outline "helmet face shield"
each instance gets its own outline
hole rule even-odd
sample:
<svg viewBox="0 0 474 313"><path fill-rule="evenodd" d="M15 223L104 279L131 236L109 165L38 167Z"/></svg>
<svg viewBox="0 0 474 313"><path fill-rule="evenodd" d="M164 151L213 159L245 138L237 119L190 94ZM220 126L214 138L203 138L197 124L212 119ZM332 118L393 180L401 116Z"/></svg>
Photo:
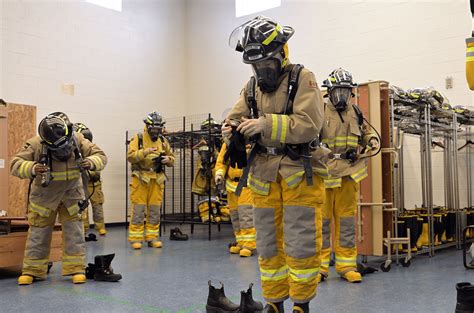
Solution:
<svg viewBox="0 0 474 313"><path fill-rule="evenodd" d="M333 104L336 108L336 110L340 112L345 111L349 103L352 96L352 88L340 87L333 87L329 92L330 99Z"/></svg>
<svg viewBox="0 0 474 313"><path fill-rule="evenodd" d="M41 121L38 127L38 132L43 142L47 145L50 150L58 150L72 146L72 129L64 119L56 115L48 115Z"/></svg>
<svg viewBox="0 0 474 313"><path fill-rule="evenodd" d="M281 48L291 37L294 33L293 27L285 26L281 26L269 18L261 16L259 16L239 26L233 30L229 38L229 46L233 49L239 52L243 52L243 59L244 63L252 64L270 58L275 55L278 54Z"/></svg>

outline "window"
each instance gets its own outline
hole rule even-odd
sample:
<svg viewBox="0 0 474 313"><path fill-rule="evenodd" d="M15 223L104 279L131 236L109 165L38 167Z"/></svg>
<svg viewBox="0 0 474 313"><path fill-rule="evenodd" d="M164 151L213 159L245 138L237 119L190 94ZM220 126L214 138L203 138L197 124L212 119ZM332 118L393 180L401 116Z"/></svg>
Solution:
<svg viewBox="0 0 474 313"><path fill-rule="evenodd" d="M235 0L236 17L239 17L270 9L273 8L281 6L281 0Z"/></svg>
<svg viewBox="0 0 474 313"><path fill-rule="evenodd" d="M106 8L114 10L121 12L122 10L122 0L86 0L86 2L100 6Z"/></svg>

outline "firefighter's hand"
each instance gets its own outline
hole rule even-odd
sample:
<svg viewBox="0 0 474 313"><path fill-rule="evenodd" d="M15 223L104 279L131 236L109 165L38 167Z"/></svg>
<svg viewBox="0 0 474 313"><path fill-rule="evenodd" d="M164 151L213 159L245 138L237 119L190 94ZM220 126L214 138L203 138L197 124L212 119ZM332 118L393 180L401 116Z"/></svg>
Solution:
<svg viewBox="0 0 474 313"><path fill-rule="evenodd" d="M369 147L370 145L371 150L378 150L380 145L379 142L380 141L376 138L371 138L369 142Z"/></svg>
<svg viewBox="0 0 474 313"><path fill-rule="evenodd" d="M237 131L238 131L244 135L249 137L262 133L264 129L265 125L265 119L264 117L260 117L257 119L248 119L244 117L242 119L242 123L237 127Z"/></svg>
<svg viewBox="0 0 474 313"><path fill-rule="evenodd" d="M88 170L93 168L93 164L91 160L87 159L83 159L80 163L79 166L83 169L84 169Z"/></svg>
<svg viewBox="0 0 474 313"><path fill-rule="evenodd" d="M35 175L40 174L46 173L49 169L49 167L45 165L38 163L33 167L33 172Z"/></svg>
<svg viewBox="0 0 474 313"><path fill-rule="evenodd" d="M144 149L143 153L144 155L145 156L146 156L157 151L157 148L156 147L152 147L150 148Z"/></svg>
<svg viewBox="0 0 474 313"><path fill-rule="evenodd" d="M224 179L222 175L216 175L215 178L215 182L217 186L221 186L223 183Z"/></svg>
<svg viewBox="0 0 474 313"><path fill-rule="evenodd" d="M162 160L161 161L162 164L166 165L171 164L172 160L171 157L167 156L163 156Z"/></svg>
<svg viewBox="0 0 474 313"><path fill-rule="evenodd" d="M228 138L229 140L232 135L232 128L229 124L225 123L224 123L221 128L222 135L227 138Z"/></svg>

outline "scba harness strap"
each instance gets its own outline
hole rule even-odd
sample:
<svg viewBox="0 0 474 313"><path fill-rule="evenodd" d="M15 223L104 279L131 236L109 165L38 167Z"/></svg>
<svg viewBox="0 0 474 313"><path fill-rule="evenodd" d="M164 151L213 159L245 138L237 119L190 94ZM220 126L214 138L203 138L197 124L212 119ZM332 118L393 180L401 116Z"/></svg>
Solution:
<svg viewBox="0 0 474 313"><path fill-rule="evenodd" d="M301 159L303 163L307 183L310 187L314 184L311 163L311 157L309 143L301 143L303 144L291 145L284 145L284 154L289 156L293 160L297 160ZM283 114L288 115L293 114L293 103L297 93L300 73L305 66L298 64L294 64L291 70L288 79L288 93ZM244 168L242 176L237 186L235 193L238 196L240 196L242 189L247 186L247 182L251 165L258 152L263 150L267 147L261 147L255 140L248 158L246 167ZM257 119L259 116L255 90L256 86L256 80L255 76L252 76L247 84L246 91L246 101L251 113L252 118Z"/></svg>

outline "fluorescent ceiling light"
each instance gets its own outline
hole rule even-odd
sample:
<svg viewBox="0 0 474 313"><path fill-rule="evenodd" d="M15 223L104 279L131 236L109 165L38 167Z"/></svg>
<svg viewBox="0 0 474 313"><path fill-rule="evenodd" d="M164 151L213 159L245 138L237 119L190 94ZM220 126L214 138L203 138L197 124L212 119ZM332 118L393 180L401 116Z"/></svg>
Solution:
<svg viewBox="0 0 474 313"><path fill-rule="evenodd" d="M266 10L277 7L281 6L281 0L235 0L236 16L237 18L242 16L251 14Z"/></svg>
<svg viewBox="0 0 474 313"><path fill-rule="evenodd" d="M106 8L114 10L121 12L122 10L122 0L85 0L86 2L100 6Z"/></svg>

